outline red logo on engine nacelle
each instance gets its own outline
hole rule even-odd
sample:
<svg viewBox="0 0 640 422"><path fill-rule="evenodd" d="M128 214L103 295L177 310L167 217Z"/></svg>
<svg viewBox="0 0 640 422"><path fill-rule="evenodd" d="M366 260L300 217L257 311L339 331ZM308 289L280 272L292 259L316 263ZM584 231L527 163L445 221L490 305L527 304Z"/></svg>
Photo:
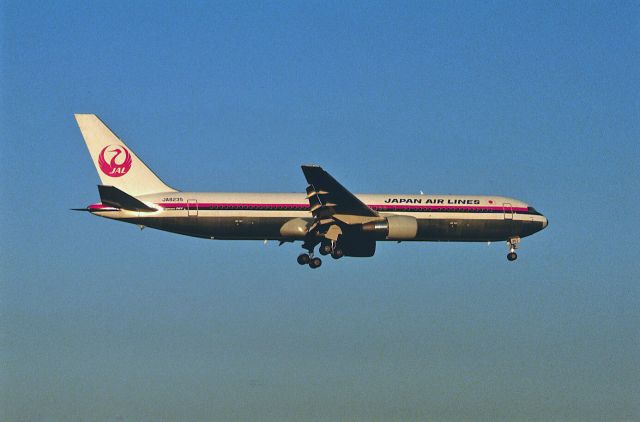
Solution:
<svg viewBox="0 0 640 422"><path fill-rule="evenodd" d="M120 177L126 174L130 170L132 163L131 153L122 145L108 145L101 150L98 159L99 166L102 172L108 176L113 177ZM105 155L111 154L108 159Z"/></svg>

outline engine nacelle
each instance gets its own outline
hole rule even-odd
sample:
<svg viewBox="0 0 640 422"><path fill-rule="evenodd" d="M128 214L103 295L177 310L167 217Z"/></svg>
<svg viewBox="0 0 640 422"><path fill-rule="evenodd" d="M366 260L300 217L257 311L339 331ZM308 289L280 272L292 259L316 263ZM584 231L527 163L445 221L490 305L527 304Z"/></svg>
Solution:
<svg viewBox="0 0 640 422"><path fill-rule="evenodd" d="M296 218L286 222L285 224L281 226L280 231L281 236L288 238L297 239L303 239L307 234L313 222L302 218Z"/></svg>
<svg viewBox="0 0 640 422"><path fill-rule="evenodd" d="M371 234L378 238L389 240L412 240L417 236L418 226L416 218L411 216L401 216L396 215L387 217L382 220L363 224L361 227L362 233Z"/></svg>
<svg viewBox="0 0 640 422"><path fill-rule="evenodd" d="M344 256L355 257L370 257L374 255L376 250L376 243L375 239L368 238L364 238L361 236L357 237L344 237L340 239L339 246L343 249Z"/></svg>

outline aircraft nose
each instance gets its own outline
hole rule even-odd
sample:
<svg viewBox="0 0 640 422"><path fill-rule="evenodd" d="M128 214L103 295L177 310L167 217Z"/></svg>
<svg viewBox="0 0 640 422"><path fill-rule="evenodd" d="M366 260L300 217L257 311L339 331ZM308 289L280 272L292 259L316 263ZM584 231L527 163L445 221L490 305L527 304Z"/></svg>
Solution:
<svg viewBox="0 0 640 422"><path fill-rule="evenodd" d="M548 220L546 216L543 216L543 222L542 227L543 229L547 227L548 225Z"/></svg>

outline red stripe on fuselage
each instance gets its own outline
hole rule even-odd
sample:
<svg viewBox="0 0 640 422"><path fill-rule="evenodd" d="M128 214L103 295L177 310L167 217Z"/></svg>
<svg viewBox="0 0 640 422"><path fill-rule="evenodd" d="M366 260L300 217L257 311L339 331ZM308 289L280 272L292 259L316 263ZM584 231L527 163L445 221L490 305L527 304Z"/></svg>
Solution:
<svg viewBox="0 0 640 422"><path fill-rule="evenodd" d="M274 204L268 203L194 203L162 203L156 204L166 209L194 207L201 209L209 207L218 210L225 210L224 207L231 208L234 210L241 210L248 209L263 210L266 208L277 211L282 210L309 210L309 204L303 204L279 203ZM500 206L463 206L441 205L420 205L416 204L406 205L367 205L372 209L380 211L416 210L421 211L446 211L450 210L477 211L504 211L506 207ZM511 209L515 212L527 212L529 209L522 207L507 207L507 212Z"/></svg>

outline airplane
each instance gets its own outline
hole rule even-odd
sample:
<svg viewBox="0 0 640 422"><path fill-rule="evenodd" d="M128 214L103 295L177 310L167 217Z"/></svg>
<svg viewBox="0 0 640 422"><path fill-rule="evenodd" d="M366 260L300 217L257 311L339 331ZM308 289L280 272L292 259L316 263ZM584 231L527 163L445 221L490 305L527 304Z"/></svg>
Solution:
<svg viewBox="0 0 640 422"><path fill-rule="evenodd" d="M301 240L304 252L297 257L298 264L316 268L322 265L321 258L314 255L314 250L319 244L319 254L337 259L344 257L370 257L375 254L377 241L438 241L483 242L506 241L508 248L507 260L515 262L521 238L531 235L547 227L548 219L524 201L502 196L407 194L353 194L319 165L301 165L307 184L306 193L212 193L179 191L168 186L146 166L128 146L119 138L94 114L74 114L101 181L98 187L101 202L79 209L98 216L161 230L200 238L226 240L276 240L282 244Z"/></svg>

